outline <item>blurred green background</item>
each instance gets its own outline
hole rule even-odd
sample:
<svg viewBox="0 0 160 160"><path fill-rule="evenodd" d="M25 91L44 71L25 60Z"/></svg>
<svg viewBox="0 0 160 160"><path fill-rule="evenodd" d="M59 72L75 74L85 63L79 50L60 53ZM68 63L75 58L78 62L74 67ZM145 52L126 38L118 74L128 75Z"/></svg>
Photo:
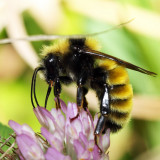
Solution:
<svg viewBox="0 0 160 160"><path fill-rule="evenodd" d="M128 24L107 33L96 36L99 42L102 47L101 51L105 52L125 60L149 70L160 74L160 67L159 63L160 55L160 0L118 0L102 0L73 0L63 1L53 0L39 1L35 0L31 1L23 0L24 1L17 0L9 1L1 0L0 5L0 39L20 37L21 38L27 35L54 34L66 35L71 34L87 34L102 31L129 20L135 18L133 21ZM142 104L138 104L137 107L142 107L140 112L133 112L133 118L125 128L121 132L111 136L111 145L109 152L111 160L144 160L160 159L160 97L160 84L159 75L156 77L152 77L128 70L135 94L142 98ZM21 47L17 41L15 44L0 44L0 124L0 135L6 138L11 131L2 125L7 125L10 118L21 124L26 123L30 125L35 131L39 131L39 125L37 119L35 118L30 100L30 92L31 80L33 72L33 68L38 64L35 60L31 65L27 60L27 56L32 59L35 55L26 48ZM47 87L46 83L38 77L36 90L40 104L44 105L44 98L46 93ZM48 45L55 42L47 41L25 42L30 43L34 54L35 52L38 57L43 45ZM71 101L75 102L74 98L64 90L61 97L65 102ZM50 110L54 105L53 96L51 94L48 105ZM143 110L149 112L149 117L144 115ZM149 107L145 109L145 104ZM135 102L138 102L135 96ZM28 51L26 56L26 51ZM158 113L158 115L153 114Z"/></svg>

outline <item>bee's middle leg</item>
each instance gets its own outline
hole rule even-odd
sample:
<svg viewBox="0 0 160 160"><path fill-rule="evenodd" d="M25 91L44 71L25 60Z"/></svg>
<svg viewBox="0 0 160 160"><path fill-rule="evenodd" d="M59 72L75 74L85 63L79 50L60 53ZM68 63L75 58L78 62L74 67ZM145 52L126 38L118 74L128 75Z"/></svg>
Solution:
<svg viewBox="0 0 160 160"><path fill-rule="evenodd" d="M84 87L80 85L79 85L77 89L77 97L76 98L78 109L79 111L82 107L86 112L87 107L88 109L88 104L87 100L85 96L87 93L88 91L89 90Z"/></svg>

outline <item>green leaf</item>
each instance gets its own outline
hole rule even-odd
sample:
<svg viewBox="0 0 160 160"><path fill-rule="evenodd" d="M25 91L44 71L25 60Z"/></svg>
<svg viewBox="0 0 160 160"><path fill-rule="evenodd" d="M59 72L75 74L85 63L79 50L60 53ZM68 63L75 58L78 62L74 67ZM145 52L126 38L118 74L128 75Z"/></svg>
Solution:
<svg viewBox="0 0 160 160"><path fill-rule="evenodd" d="M3 142L1 143L6 142L5 141L13 132L13 130L5 125L4 126L1 122L0 125L0 142ZM8 146L5 145L5 146L1 148L4 152L8 149ZM14 140L13 138L12 138L8 141L12 144ZM0 145L1 147L1 144Z"/></svg>
<svg viewBox="0 0 160 160"><path fill-rule="evenodd" d="M13 130L7 126L2 124L1 122L0 125L0 134L1 138L8 138L10 135L11 134L13 133Z"/></svg>

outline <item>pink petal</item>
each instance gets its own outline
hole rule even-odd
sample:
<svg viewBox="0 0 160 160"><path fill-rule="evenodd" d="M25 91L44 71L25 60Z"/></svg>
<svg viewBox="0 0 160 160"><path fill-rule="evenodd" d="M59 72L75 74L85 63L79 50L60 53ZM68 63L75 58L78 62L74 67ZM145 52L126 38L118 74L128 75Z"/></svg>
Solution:
<svg viewBox="0 0 160 160"><path fill-rule="evenodd" d="M88 146L88 140L86 136L81 132L80 131L79 136L80 138L83 143L84 143L86 149Z"/></svg>
<svg viewBox="0 0 160 160"><path fill-rule="evenodd" d="M93 123L93 119L91 114L88 109L87 107L87 113L92 123Z"/></svg>
<svg viewBox="0 0 160 160"><path fill-rule="evenodd" d="M67 114L67 107L64 101L60 99L61 108L64 113Z"/></svg>
<svg viewBox="0 0 160 160"><path fill-rule="evenodd" d="M60 109L52 108L50 112L51 112L52 115L55 119L58 118L59 115L63 115L62 114Z"/></svg>
<svg viewBox="0 0 160 160"><path fill-rule="evenodd" d="M107 154L103 154L100 159L101 160L109 160L109 155Z"/></svg>
<svg viewBox="0 0 160 160"><path fill-rule="evenodd" d="M70 160L72 159L68 156L65 156L56 150L57 149L52 148L48 148L47 153L45 155L46 160Z"/></svg>
<svg viewBox="0 0 160 160"><path fill-rule="evenodd" d="M75 129L79 137L79 133L82 132L82 123L79 119L75 119L75 120L71 122L71 126Z"/></svg>
<svg viewBox="0 0 160 160"><path fill-rule="evenodd" d="M21 125L14 121L10 120L8 123L11 128L15 131L16 135L25 134L29 136L35 140L36 141L35 133L34 132L31 127L30 127L26 124Z"/></svg>
<svg viewBox="0 0 160 160"><path fill-rule="evenodd" d="M90 132L90 127L91 127L88 119L87 118L83 118L82 123L83 123L83 127L85 135L87 135L88 136ZM92 132L92 134L93 134L93 133Z"/></svg>
<svg viewBox="0 0 160 160"><path fill-rule="evenodd" d="M82 132L82 124L80 120L76 118L77 119L73 120L70 124L70 120L66 121L65 131L66 135L69 139L70 136L72 141L72 139L77 139L79 136L79 132Z"/></svg>
<svg viewBox="0 0 160 160"><path fill-rule="evenodd" d="M59 108L58 110L54 108L53 108L50 113L51 113L54 118L54 119L56 123L63 132L64 132L65 126L65 120L64 116ZM57 127L56 125L55 127Z"/></svg>
<svg viewBox="0 0 160 160"><path fill-rule="evenodd" d="M34 112L37 118L43 127L44 127L50 130L50 131L54 131L55 127L54 124L56 124L56 123L53 117L50 112L43 107L39 107L39 106L35 108L34 107Z"/></svg>
<svg viewBox="0 0 160 160"><path fill-rule="evenodd" d="M88 140L86 136L81 132L79 135L79 136L81 140L85 146L84 146L86 151L87 149L90 153L91 152L94 150L95 143L94 140Z"/></svg>
<svg viewBox="0 0 160 160"><path fill-rule="evenodd" d="M87 113L89 118L88 118L90 121L91 125L91 129L94 130L95 126L94 127L94 122L91 114L87 108Z"/></svg>
<svg viewBox="0 0 160 160"><path fill-rule="evenodd" d="M90 155L89 151L85 149L82 145L79 140L74 140L74 147L76 151L77 155L77 159L81 160L82 159L90 160Z"/></svg>
<svg viewBox="0 0 160 160"><path fill-rule="evenodd" d="M78 156L78 157L83 154L85 150L80 141L78 140L74 140L73 144L76 152Z"/></svg>
<svg viewBox="0 0 160 160"><path fill-rule="evenodd" d="M78 157L80 160L91 160L91 155L88 150L85 150L83 154Z"/></svg>
<svg viewBox="0 0 160 160"><path fill-rule="evenodd" d="M110 129L107 129L106 133L105 134L100 136L99 139L99 145L104 153L106 152L110 145Z"/></svg>
<svg viewBox="0 0 160 160"><path fill-rule="evenodd" d="M41 130L42 135L45 137L51 146L56 148L58 151L62 152L63 150L63 138L62 140L60 136L58 137L59 136L55 136L49 132L46 128L42 127Z"/></svg>
<svg viewBox="0 0 160 160"><path fill-rule="evenodd" d="M17 135L16 139L19 149L20 150L22 154L25 159L30 160L35 159L44 160L44 156L42 151L39 145L30 137L26 135L22 134L18 136Z"/></svg>
<svg viewBox="0 0 160 160"><path fill-rule="evenodd" d="M67 114L67 107L65 103L62 99L58 99L60 100L60 105L63 112L63 113ZM55 102L57 102L57 98L56 97L54 98Z"/></svg>
<svg viewBox="0 0 160 160"><path fill-rule="evenodd" d="M95 144L94 140L90 140L88 144L88 149L91 153L94 149Z"/></svg>
<svg viewBox="0 0 160 160"><path fill-rule="evenodd" d="M83 110L85 109L81 109L80 114L81 121L83 118L84 118L88 119L88 116L86 111Z"/></svg>
<svg viewBox="0 0 160 160"><path fill-rule="evenodd" d="M8 123L9 125L14 131L17 135L21 134L22 133L22 129L21 125L14 121L10 120L9 121Z"/></svg>
<svg viewBox="0 0 160 160"><path fill-rule="evenodd" d="M67 109L67 118L70 118L71 119L77 116L78 112L77 105L74 103L70 103L69 101Z"/></svg>
<svg viewBox="0 0 160 160"><path fill-rule="evenodd" d="M94 127L96 127L98 120L98 114L95 114L93 124L94 122Z"/></svg>
<svg viewBox="0 0 160 160"><path fill-rule="evenodd" d="M93 157L93 160L100 160L101 158L101 156L100 156L98 147L95 145L92 153Z"/></svg>
<svg viewBox="0 0 160 160"><path fill-rule="evenodd" d="M76 139L78 138L78 135L75 129L69 125L67 125L66 128L66 136L69 141L73 141L71 140Z"/></svg>
<svg viewBox="0 0 160 160"><path fill-rule="evenodd" d="M94 138L93 133L94 135L94 126L92 117L88 109L86 110L88 111L84 111L83 108L80 113L80 118L83 124L84 132L87 137L87 138L92 139Z"/></svg>

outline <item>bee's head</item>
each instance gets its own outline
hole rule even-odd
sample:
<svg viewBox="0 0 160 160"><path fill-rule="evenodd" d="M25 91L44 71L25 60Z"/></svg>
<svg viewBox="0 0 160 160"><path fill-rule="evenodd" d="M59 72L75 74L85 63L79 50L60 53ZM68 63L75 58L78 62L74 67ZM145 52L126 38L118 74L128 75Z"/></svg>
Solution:
<svg viewBox="0 0 160 160"><path fill-rule="evenodd" d="M47 83L51 82L49 81L54 81L59 75L59 61L60 61L58 56L56 54L50 53L48 54L47 54L43 60L43 64L45 69L45 75Z"/></svg>
<svg viewBox="0 0 160 160"><path fill-rule="evenodd" d="M46 81L49 85L46 97L45 103L45 107L46 107L48 98L52 87L54 82L55 82L58 77L59 77L60 59L57 52L57 54L54 53L50 53L48 54L43 58L40 66L35 69L33 74L31 88L31 101L34 108L35 108L34 101L35 101L37 106L39 106L39 104L36 97L35 89L37 73L40 71L42 71L44 75Z"/></svg>

